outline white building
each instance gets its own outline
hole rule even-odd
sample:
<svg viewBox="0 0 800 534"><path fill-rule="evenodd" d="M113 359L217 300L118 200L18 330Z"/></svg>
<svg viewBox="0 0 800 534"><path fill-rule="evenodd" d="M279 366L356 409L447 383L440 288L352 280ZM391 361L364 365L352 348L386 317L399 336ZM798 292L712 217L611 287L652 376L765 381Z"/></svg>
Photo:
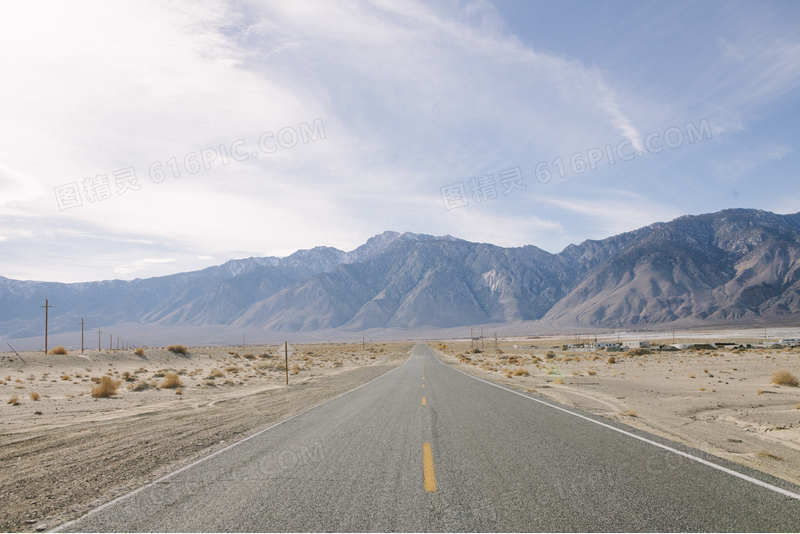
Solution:
<svg viewBox="0 0 800 534"><path fill-rule="evenodd" d="M645 348L651 347L649 341L627 341L623 343L623 347L628 349Z"/></svg>

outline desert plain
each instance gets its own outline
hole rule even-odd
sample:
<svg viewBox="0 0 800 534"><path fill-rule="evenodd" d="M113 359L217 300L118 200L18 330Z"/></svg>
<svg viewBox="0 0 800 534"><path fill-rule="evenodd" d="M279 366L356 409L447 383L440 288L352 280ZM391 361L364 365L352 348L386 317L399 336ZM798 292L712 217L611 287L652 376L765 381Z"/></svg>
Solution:
<svg viewBox="0 0 800 534"><path fill-rule="evenodd" d="M203 347L142 348L138 350L69 351L65 354L0 352L0 531L32 531L50 529L247 436L363 384L404 363L415 342L292 345L286 368L283 345ZM736 341L746 348L700 346L685 350L640 349L621 352L563 348L564 339L507 339L480 341L428 341L443 363L468 373L551 401L632 426L800 485L800 390L790 379L800 375L800 347L758 347L758 339Z"/></svg>

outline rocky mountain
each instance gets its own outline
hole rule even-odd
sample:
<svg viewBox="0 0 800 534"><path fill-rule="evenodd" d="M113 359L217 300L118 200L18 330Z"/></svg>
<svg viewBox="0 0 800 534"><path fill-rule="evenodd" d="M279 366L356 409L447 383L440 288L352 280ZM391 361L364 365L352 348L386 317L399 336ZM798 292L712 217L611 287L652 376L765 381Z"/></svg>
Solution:
<svg viewBox="0 0 800 534"><path fill-rule="evenodd" d="M447 237L391 232L375 236L350 253L326 246L303 250L284 258L248 258L194 272L141 280L64 284L0 279L0 333L9 338L40 336L44 326L41 307L47 297L52 305L50 332L74 332L83 317L93 328L121 323L147 325L159 328L224 326L247 331L311 332L329 329L348 331L389 328L410 330L531 321L550 326L640 327L658 325L692 325L703 321L760 320L800 314L800 214L786 215L742 209L697 216L687 216L601 240L589 240L554 255L533 246L505 248Z"/></svg>

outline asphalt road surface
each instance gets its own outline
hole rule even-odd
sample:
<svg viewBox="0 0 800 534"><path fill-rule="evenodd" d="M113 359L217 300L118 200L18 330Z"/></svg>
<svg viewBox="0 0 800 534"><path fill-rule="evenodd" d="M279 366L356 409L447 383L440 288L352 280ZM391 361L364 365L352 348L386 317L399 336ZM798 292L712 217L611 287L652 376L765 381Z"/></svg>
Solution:
<svg viewBox="0 0 800 534"><path fill-rule="evenodd" d="M631 428L479 380L441 363L426 345L419 344L406 364L359 388L276 425L102 507L61 528L65 531L660 531L800 531L800 488Z"/></svg>

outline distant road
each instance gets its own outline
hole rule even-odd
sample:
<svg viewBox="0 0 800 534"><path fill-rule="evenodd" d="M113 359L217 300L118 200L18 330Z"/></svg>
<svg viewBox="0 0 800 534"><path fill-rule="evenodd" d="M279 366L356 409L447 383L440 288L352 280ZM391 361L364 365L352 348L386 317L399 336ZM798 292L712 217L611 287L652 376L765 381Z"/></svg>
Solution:
<svg viewBox="0 0 800 534"><path fill-rule="evenodd" d="M634 429L475 379L440 362L426 345L419 344L406 364L351 392L287 420L101 508L64 527L65 531L626 531L800 531L800 488ZM762 486L714 466L760 481Z"/></svg>

